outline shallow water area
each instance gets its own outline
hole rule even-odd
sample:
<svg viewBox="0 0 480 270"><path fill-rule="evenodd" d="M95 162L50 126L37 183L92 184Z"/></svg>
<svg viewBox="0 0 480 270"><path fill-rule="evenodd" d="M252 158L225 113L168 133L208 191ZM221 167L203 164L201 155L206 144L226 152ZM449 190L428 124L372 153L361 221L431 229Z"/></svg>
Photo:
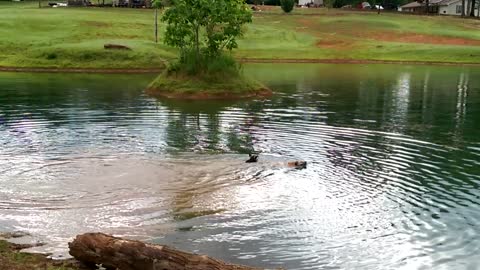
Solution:
<svg viewBox="0 0 480 270"><path fill-rule="evenodd" d="M174 246L181 249L210 255L230 262L270 268L305 269L476 269L480 260L479 206L480 202L480 67L451 67L379 65L275 64L251 64L244 67L246 73L264 83L275 92L268 100L214 101L186 101L158 100L144 95L143 90L156 75L113 75L0 73L0 231L24 231L47 244L34 250L66 256L68 241L78 233L97 231ZM286 161L306 160L309 166L304 171L287 168ZM244 162L252 151L260 152L259 163L249 164Z"/></svg>

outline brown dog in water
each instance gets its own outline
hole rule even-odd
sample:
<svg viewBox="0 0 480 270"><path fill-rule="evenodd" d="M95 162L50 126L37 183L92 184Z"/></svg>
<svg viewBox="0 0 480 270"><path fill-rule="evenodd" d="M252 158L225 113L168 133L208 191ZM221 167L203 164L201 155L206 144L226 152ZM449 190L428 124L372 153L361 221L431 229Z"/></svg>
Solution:
<svg viewBox="0 0 480 270"><path fill-rule="evenodd" d="M307 166L307 162L305 161L290 161L292 162L287 162L287 166L292 168L301 169L306 169Z"/></svg>

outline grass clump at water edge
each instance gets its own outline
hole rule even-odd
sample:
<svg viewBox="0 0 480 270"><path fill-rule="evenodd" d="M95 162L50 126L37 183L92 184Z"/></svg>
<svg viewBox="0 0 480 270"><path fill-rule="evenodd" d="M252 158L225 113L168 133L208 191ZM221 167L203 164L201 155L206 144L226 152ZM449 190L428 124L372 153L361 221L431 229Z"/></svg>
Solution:
<svg viewBox="0 0 480 270"><path fill-rule="evenodd" d="M45 255L39 254L33 254L21 252L21 249L28 247L28 246L14 244L10 243L5 240L0 239L0 269L11 270L29 270L34 269L57 270L75 270L88 269L76 261L72 259L66 260L61 260L57 261L50 259Z"/></svg>
<svg viewBox="0 0 480 270"><path fill-rule="evenodd" d="M171 63L166 70L155 79L149 86L147 92L152 95L171 98L190 99L226 99L237 98L262 97L270 95L271 91L262 84L246 77L242 73L241 65L237 63L233 57L225 54L215 57L209 57L204 54L196 55L189 53L181 57L179 61Z"/></svg>

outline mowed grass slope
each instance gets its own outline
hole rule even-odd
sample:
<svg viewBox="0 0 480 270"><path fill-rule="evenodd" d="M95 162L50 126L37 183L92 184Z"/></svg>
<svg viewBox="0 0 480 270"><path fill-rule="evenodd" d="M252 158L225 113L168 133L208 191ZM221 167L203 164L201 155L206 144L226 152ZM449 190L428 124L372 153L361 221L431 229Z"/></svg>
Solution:
<svg viewBox="0 0 480 270"><path fill-rule="evenodd" d="M4 66L35 67L87 67L108 68L159 67L163 66L163 59L171 58L176 56L176 52L161 42L155 44L153 38L153 15L152 10L130 9L94 8L46 8L38 9L35 4L18 4L0 5L0 65ZM116 43L126 45L132 48L132 51L105 50L102 46L106 43Z"/></svg>
<svg viewBox="0 0 480 270"><path fill-rule="evenodd" d="M281 14L279 7L255 13L253 23L245 27L245 36L239 42L239 48L235 53L238 58L285 59L340 59L445 62L480 63L480 20L468 20L450 17L431 17L384 13L379 15L372 12L359 12L319 9L296 9L291 15ZM176 51L163 44L161 37L158 44L154 43L153 10L143 9L113 8L38 8L36 2L24 3L0 2L0 66L33 67L133 68L155 68L162 67L165 60L176 58ZM132 51L103 50L104 43L115 43L130 46ZM160 33L165 29L160 22Z"/></svg>
<svg viewBox="0 0 480 270"><path fill-rule="evenodd" d="M315 9L296 9L292 15L286 15L274 12L255 16L253 27L249 27L245 39L240 42L239 55L244 57L275 58L337 59L381 60L398 61L418 61L459 62L480 63L480 20L476 20L439 16L421 16L387 13L379 14L372 12L358 12L337 10Z"/></svg>

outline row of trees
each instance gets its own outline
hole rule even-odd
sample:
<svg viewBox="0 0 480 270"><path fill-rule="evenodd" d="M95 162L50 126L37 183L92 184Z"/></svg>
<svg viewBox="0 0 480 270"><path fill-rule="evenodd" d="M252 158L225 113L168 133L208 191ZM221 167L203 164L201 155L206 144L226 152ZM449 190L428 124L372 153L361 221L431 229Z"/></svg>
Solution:
<svg viewBox="0 0 480 270"><path fill-rule="evenodd" d="M389 9L396 10L400 6L408 3L413 0L370 0L366 1L373 5L382 5L385 9ZM480 0L462 0L463 11L462 16L475 16L475 9L480 6ZM324 6L338 8L348 5L355 6L366 0L324 0ZM282 6L282 0L245 0L249 4L260 5L258 4ZM430 6L430 0L417 0L420 2L425 2L425 9L426 14ZM291 0L297 2L298 4L298 0Z"/></svg>
<svg viewBox="0 0 480 270"><path fill-rule="evenodd" d="M361 3L367 0L324 0L324 6L329 7L339 8L346 5L356 6ZM387 9L396 9L397 7L412 1L413 0L369 0L370 4L374 5L379 3ZM260 5L267 5L282 6L282 0L246 0L247 4ZM298 4L298 0L292 0L294 3Z"/></svg>
<svg viewBox="0 0 480 270"><path fill-rule="evenodd" d="M475 8L480 9L480 5L480 0L462 0L462 17L468 16L473 17L475 16ZM480 10L478 16L480 17Z"/></svg>

